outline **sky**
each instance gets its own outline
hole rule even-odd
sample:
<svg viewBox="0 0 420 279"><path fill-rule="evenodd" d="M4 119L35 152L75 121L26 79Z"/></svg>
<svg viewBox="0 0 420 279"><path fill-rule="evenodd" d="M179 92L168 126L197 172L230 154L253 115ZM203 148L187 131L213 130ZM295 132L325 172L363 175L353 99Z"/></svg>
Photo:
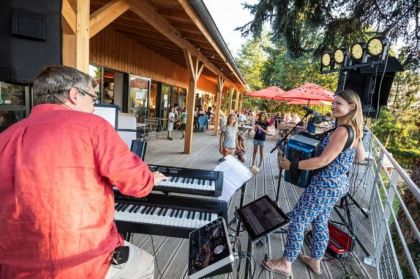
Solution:
<svg viewBox="0 0 420 279"><path fill-rule="evenodd" d="M247 2L245 3L252 4L256 3L260 0L203 0L208 9L220 32L231 52L234 57L236 57L239 51L241 46L247 39L242 37L239 31L234 31L235 28L242 26L252 20L252 17L249 12L242 7L242 3ZM403 44L402 38L391 43L398 54L400 48Z"/></svg>
<svg viewBox="0 0 420 279"><path fill-rule="evenodd" d="M252 17L248 11L248 10L243 9L242 4L243 2L250 3L255 3L259 0L203 0L217 26L222 36L230 50L233 56L236 57L241 46L247 39L242 37L239 31L234 31L235 28L242 26L252 20Z"/></svg>

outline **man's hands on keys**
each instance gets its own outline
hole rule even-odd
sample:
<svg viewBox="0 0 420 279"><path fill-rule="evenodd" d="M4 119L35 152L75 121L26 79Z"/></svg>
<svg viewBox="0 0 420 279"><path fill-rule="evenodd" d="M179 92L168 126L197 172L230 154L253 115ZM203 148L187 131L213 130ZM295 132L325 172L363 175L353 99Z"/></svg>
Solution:
<svg viewBox="0 0 420 279"><path fill-rule="evenodd" d="M169 178L167 177L161 173L157 171L155 171L154 173L153 171L154 177L154 185L156 185L161 181Z"/></svg>

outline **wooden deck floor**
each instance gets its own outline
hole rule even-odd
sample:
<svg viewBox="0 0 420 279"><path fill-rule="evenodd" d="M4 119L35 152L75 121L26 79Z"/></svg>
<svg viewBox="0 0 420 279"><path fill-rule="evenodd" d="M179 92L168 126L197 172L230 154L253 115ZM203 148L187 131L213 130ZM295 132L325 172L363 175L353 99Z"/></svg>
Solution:
<svg viewBox="0 0 420 279"><path fill-rule="evenodd" d="M165 139L150 141L148 145L145 160L148 163L213 170L220 156L218 152L218 137L213 135L213 131L204 133L194 133L193 146L193 153L189 155L183 154L183 140L179 139L180 134L175 131L173 135L174 141L169 141ZM188 239L183 239L135 234L131 242L153 254L156 253L157 265L155 272L156 278L187 278ZM363 259L365 255L358 244L356 244L350 257L344 261L325 259L322 263L323 275L318 276L311 272L298 259L293 265L293 278L375 278L375 270L364 264ZM244 205L266 194L274 200L278 182L278 171L276 154L269 153L275 142L275 138L268 138L265 148L264 166L258 175L249 182L246 189ZM261 268L260 264L268 250L268 245L271 251L271 258L277 258L281 256L286 238L286 234L272 234L269 240L269 245L266 243L262 246L253 245L253 254L256 264L251 264L255 274L254 278L282 278L282 276L265 271ZM372 254L373 244L372 231L370 221L362 215L359 209L351 206L352 219L356 234ZM281 187L278 206L285 212L290 212L303 191L297 187L284 182ZM215 278L245 278L245 260L243 259L238 277L236 271L229 275L219 276ZM239 191L234 197L229 210L229 221L232 217L235 206L239 205L240 195ZM247 138L247 158L246 165L250 165L252 148L252 138ZM246 232L241 232L240 237L242 249L246 250L248 240ZM365 208L368 201L354 197ZM363 175L352 176L357 179L355 186ZM309 249L304 245L304 252L309 254ZM339 220L335 212L332 219ZM346 273L354 276L346 277Z"/></svg>

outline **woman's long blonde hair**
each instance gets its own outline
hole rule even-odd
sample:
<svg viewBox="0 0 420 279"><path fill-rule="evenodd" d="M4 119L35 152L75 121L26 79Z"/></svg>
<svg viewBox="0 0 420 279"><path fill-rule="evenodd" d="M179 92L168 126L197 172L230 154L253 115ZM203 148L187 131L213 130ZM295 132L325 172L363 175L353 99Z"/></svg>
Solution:
<svg viewBox="0 0 420 279"><path fill-rule="evenodd" d="M351 90L344 90L337 93L336 96L340 96L342 98L347 102L350 104L354 104L355 105L355 109L351 111L346 115L342 117L342 121L343 123L352 125L354 127L356 135L356 139L359 140L362 138L363 134L363 117L362 106L361 101L359 95L355 92Z"/></svg>

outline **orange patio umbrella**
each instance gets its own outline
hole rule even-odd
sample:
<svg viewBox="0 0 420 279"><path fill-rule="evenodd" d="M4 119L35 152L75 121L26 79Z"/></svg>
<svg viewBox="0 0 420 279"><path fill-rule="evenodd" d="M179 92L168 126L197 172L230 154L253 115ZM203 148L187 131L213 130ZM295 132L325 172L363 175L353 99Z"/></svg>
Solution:
<svg viewBox="0 0 420 279"><path fill-rule="evenodd" d="M291 99L287 101L286 100L287 104L298 105L329 105L333 104L329 101L315 100L314 100L294 99Z"/></svg>
<svg viewBox="0 0 420 279"><path fill-rule="evenodd" d="M276 86L272 86L267 88L252 92L248 94L248 96L253 97L264 99L268 99L277 100L281 101L281 95L285 93L285 91L280 88Z"/></svg>
<svg viewBox="0 0 420 279"><path fill-rule="evenodd" d="M272 99L282 101L293 100L300 99L298 100L315 101L327 101L332 102L334 99L334 93L327 90L320 86L312 83L308 83L304 85L288 91L281 95L279 99L275 97Z"/></svg>

